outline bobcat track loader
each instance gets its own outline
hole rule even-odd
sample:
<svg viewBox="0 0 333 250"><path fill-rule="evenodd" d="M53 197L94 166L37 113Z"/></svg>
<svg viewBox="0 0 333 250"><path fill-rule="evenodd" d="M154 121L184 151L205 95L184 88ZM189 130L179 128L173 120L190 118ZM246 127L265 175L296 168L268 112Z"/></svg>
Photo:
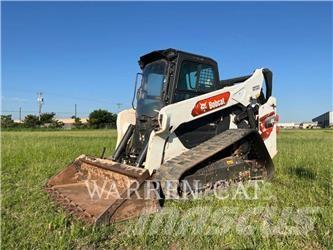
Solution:
<svg viewBox="0 0 333 250"><path fill-rule="evenodd" d="M227 80L219 80L217 63L210 58L172 49L167 49L152 52L141 57L139 63L142 73L137 74L132 109L119 112L117 120L117 145L112 157L102 158L81 155L63 170L48 181L45 188L53 199L72 214L85 221L94 224L107 224L159 211L163 200L169 198L176 198L187 192L186 187L197 191L208 190L224 181L229 182L245 181L251 179L270 179L273 175L274 169L272 159L277 152L276 145L277 120L276 107L276 100L272 95L272 72L268 69L257 69L252 74ZM138 89L136 83L142 78ZM188 185L181 185L185 180Z"/></svg>

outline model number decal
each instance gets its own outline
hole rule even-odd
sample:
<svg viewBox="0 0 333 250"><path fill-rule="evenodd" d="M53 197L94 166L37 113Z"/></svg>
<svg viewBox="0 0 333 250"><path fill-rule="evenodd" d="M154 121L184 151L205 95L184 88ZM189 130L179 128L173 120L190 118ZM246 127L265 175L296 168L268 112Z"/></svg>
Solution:
<svg viewBox="0 0 333 250"><path fill-rule="evenodd" d="M260 85L256 85L252 87L252 90L255 91L260 89Z"/></svg>
<svg viewBox="0 0 333 250"><path fill-rule="evenodd" d="M205 113L212 110L223 106L227 104L228 101L230 96L230 92L225 92L215 96L204 99L197 102L194 107L192 111L192 116L197 116L201 114Z"/></svg>

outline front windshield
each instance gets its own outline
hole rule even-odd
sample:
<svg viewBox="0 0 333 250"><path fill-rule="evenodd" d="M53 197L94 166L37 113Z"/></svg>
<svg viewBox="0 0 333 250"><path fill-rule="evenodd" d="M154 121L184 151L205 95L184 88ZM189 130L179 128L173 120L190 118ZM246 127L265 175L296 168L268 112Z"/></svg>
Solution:
<svg viewBox="0 0 333 250"><path fill-rule="evenodd" d="M141 85L138 91L137 100L137 112L139 116L143 115L151 117L155 116L162 107L162 102L161 95L163 87L165 80L167 65L166 61L160 60L147 64L143 70L142 74L142 78Z"/></svg>

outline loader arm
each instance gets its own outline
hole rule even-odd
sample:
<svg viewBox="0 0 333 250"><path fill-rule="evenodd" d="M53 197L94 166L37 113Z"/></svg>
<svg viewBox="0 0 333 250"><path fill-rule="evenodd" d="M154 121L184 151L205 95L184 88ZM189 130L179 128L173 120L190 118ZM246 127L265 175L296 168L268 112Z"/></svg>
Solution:
<svg viewBox="0 0 333 250"><path fill-rule="evenodd" d="M156 131L152 131L150 137L145 167L152 173L154 170L158 169L161 163L178 155L188 150L188 149L180 145L178 150L175 150L170 154L165 150L167 138L173 135L176 130L181 124L192 121L227 108L240 104L246 107L251 104L251 100L255 100L260 96L263 83L265 79L263 69L257 69L253 74L244 81L203 95L172 104L162 108L159 113L159 119L160 129ZM267 108L270 104L266 104Z"/></svg>

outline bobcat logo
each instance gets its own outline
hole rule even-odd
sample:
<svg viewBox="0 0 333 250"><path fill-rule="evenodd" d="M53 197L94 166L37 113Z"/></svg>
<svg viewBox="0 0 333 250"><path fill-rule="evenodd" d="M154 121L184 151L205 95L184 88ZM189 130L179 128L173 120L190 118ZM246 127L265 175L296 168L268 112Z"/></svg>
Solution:
<svg viewBox="0 0 333 250"><path fill-rule="evenodd" d="M197 116L210 111L221 107L226 105L228 101L230 96L230 92L224 92L219 94L197 101L191 113L193 117Z"/></svg>
<svg viewBox="0 0 333 250"><path fill-rule="evenodd" d="M200 103L200 108L204 113L207 109L207 103L206 102L204 103Z"/></svg>

